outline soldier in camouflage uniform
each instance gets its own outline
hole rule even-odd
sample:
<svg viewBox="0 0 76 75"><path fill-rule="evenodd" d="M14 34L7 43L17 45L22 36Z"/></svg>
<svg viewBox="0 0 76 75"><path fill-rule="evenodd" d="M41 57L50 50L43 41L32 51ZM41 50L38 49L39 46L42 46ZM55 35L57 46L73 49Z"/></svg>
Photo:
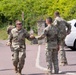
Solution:
<svg viewBox="0 0 76 75"><path fill-rule="evenodd" d="M60 56L60 65L63 66L68 64L67 61L67 60L64 48L65 44L64 40L67 35L71 32L71 25L67 23L64 19L60 17L60 15L58 11L57 11L53 14L55 15L55 19L53 23L55 24L53 25L56 25L59 31L61 43L60 46L60 52L59 50ZM67 27L67 31L66 29Z"/></svg>
<svg viewBox="0 0 76 75"><path fill-rule="evenodd" d="M8 28L7 26L7 31L8 37L9 39L10 34L12 29L16 27L12 25L12 22L10 22ZM11 50L12 50L11 44L10 46Z"/></svg>
<svg viewBox="0 0 76 75"><path fill-rule="evenodd" d="M39 40L44 39L42 38L46 37L46 59L48 70L48 75L51 75L52 73L52 62L54 66L55 75L56 74L59 72L58 59L58 52L59 48L58 50L59 44L58 31L56 27L53 25L52 24L52 18L50 17L49 16L46 20L46 24L49 26L46 27L41 35L37 37L35 37Z"/></svg>
<svg viewBox="0 0 76 75"><path fill-rule="evenodd" d="M10 34L12 29L16 27L15 26L14 27L10 21L9 27L8 25L7 30L7 34L9 35Z"/></svg>
<svg viewBox="0 0 76 75"><path fill-rule="evenodd" d="M26 55L26 50L25 39L26 37L29 41L30 40L34 39L34 36L29 34L23 27L22 29L22 24L18 19L16 22L16 28L12 29L9 37L9 43L8 41L7 45L11 45L12 49L12 54L13 52L12 56L13 64L15 68L16 73L19 75L21 75L21 72L24 66Z"/></svg>

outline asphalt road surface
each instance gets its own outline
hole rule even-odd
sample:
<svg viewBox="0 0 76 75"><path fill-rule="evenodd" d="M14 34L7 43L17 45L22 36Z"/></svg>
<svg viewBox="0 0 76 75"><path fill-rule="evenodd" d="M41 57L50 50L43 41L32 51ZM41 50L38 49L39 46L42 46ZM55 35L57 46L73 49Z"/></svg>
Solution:
<svg viewBox="0 0 76 75"><path fill-rule="evenodd" d="M26 56L25 65L22 72L23 75L47 75L47 68L45 58L45 45L26 45ZM0 75L16 75L13 68L11 57L11 52L9 47L7 46L6 45L6 41L0 41ZM60 69L59 74L52 74L55 75L76 75L76 51L71 51L69 48L65 48L68 62L68 65L66 66L59 66Z"/></svg>

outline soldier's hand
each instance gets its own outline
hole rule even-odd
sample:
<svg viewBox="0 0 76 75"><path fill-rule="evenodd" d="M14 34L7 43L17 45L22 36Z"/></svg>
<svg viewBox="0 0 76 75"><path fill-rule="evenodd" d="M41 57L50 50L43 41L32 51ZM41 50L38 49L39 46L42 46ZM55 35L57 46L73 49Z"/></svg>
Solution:
<svg viewBox="0 0 76 75"><path fill-rule="evenodd" d="M35 36L36 40L38 37L39 36Z"/></svg>
<svg viewBox="0 0 76 75"><path fill-rule="evenodd" d="M34 35L30 35L30 38L35 38L35 36Z"/></svg>
<svg viewBox="0 0 76 75"><path fill-rule="evenodd" d="M68 35L72 32L70 30L69 33L68 31L66 35Z"/></svg>
<svg viewBox="0 0 76 75"><path fill-rule="evenodd" d="M66 34L69 35L71 33L69 32Z"/></svg>
<svg viewBox="0 0 76 75"><path fill-rule="evenodd" d="M9 42L7 42L6 45L9 46L12 44Z"/></svg>
<svg viewBox="0 0 76 75"><path fill-rule="evenodd" d="M36 39L40 38L38 37L40 36L35 36Z"/></svg>

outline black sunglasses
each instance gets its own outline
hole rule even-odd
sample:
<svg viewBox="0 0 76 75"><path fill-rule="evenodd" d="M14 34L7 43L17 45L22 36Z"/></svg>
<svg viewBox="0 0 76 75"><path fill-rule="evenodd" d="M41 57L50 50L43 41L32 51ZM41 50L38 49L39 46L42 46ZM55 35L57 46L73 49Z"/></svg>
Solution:
<svg viewBox="0 0 76 75"><path fill-rule="evenodd" d="M17 25L22 25L22 23L18 23Z"/></svg>

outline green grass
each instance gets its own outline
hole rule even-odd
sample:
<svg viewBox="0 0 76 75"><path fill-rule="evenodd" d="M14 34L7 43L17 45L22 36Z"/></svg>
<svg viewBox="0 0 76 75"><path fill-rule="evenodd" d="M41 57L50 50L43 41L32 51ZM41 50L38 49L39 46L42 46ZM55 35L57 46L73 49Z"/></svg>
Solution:
<svg viewBox="0 0 76 75"><path fill-rule="evenodd" d="M6 29L6 27L2 28L0 28L0 40L6 40L8 37Z"/></svg>

